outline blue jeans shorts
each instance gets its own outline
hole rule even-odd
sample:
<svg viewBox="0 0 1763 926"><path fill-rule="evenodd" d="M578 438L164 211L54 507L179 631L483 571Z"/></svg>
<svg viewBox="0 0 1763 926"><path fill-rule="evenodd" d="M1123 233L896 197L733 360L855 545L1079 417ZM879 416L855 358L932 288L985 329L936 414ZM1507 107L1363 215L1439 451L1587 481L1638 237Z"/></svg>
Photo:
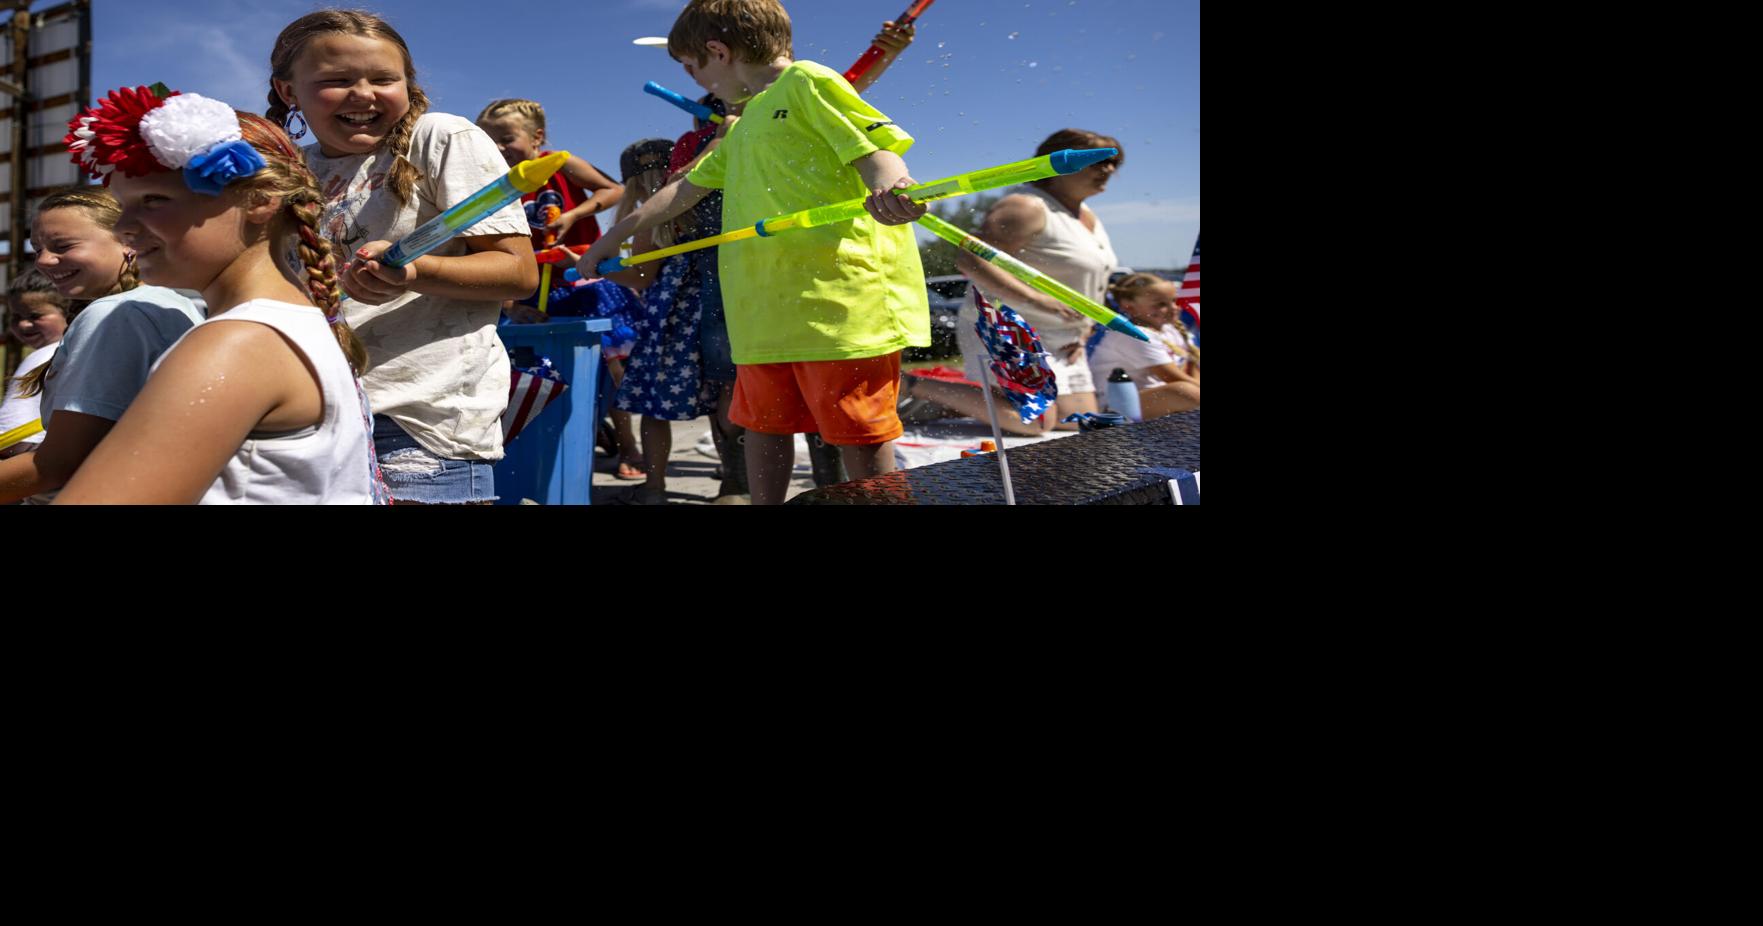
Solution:
<svg viewBox="0 0 1763 926"><path fill-rule="evenodd" d="M462 504L495 501L492 464L481 461L443 459L429 452L390 418L375 414L373 440L384 480L396 501L429 504Z"/></svg>

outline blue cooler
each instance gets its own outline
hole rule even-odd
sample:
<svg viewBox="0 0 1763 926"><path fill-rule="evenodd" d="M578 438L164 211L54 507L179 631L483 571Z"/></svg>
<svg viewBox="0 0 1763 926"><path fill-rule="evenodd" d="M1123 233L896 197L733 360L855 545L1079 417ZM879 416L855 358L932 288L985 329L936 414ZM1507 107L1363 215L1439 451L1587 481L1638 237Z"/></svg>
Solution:
<svg viewBox="0 0 1763 926"><path fill-rule="evenodd" d="M536 324L502 324L497 335L511 352L528 347L535 356L547 358L570 387L543 409L505 448L505 457L493 466L498 505L516 505L525 497L546 505L589 505L597 424L600 416L601 334L612 329L611 319L577 317Z"/></svg>

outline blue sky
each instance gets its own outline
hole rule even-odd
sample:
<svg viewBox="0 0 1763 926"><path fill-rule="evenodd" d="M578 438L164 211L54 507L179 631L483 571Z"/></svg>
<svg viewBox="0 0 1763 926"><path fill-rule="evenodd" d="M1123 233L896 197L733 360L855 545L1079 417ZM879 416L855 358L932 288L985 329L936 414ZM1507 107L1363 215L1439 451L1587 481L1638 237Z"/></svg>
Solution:
<svg viewBox="0 0 1763 926"><path fill-rule="evenodd" d="M1108 192L1089 201L1106 224L1122 261L1136 267L1185 267L1199 231L1199 3L1193 0L940 0L919 19L918 39L865 96L918 140L905 159L920 182L1030 156L1042 138L1062 127L1086 128L1119 137L1128 160ZM406 38L435 109L472 117L492 98L527 96L546 105L552 147L571 149L616 178L619 151L640 137L676 137L690 126L686 115L639 91L649 79L694 97L700 92L663 50L634 46L631 39L667 33L682 0L608 0L524 4L540 11L534 24L509 27L493 11L522 9L523 5L475 0L386 0L333 5L365 7L386 17ZM280 0L94 0L94 92L159 80L260 113L266 105L268 52L277 33L294 17L331 4ZM904 0L785 0L794 25L796 55L843 70L860 55L881 23L910 5Z"/></svg>

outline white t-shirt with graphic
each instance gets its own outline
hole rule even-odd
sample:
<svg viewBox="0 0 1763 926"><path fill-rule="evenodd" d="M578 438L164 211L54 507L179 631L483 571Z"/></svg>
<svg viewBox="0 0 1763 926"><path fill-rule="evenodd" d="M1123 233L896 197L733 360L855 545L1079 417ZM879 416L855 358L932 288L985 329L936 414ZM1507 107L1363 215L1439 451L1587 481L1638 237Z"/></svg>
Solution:
<svg viewBox="0 0 1763 926"><path fill-rule="evenodd" d="M374 411L392 418L428 451L447 459L494 461L503 457L501 419L511 385L506 350L495 333L501 305L497 300L461 300L407 293L381 306L346 300L341 311L369 352L369 368L361 378ZM304 150L326 199L323 228L340 264L371 240L395 241L507 173L509 168L489 136L468 120L451 114L427 113L416 122L408 158L420 175L409 204L401 204L391 190L383 188L393 158L382 148L368 154L333 158L324 156L315 143ZM515 200L430 253L443 257L469 254L461 236L530 233L521 203Z"/></svg>

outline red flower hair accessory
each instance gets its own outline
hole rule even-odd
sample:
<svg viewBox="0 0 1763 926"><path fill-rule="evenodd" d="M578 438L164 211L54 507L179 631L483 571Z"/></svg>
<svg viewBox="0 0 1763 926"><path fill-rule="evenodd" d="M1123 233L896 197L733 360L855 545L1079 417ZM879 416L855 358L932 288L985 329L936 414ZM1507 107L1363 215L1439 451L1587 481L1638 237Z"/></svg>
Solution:
<svg viewBox="0 0 1763 926"><path fill-rule="evenodd" d="M120 169L125 176L138 177L169 169L158 161L140 134L139 127L144 116L164 105L164 99L179 95L158 83L152 88L142 87L113 89L98 106L90 108L69 122L70 133L64 138L73 161L91 174L103 177L107 186L112 172Z"/></svg>

